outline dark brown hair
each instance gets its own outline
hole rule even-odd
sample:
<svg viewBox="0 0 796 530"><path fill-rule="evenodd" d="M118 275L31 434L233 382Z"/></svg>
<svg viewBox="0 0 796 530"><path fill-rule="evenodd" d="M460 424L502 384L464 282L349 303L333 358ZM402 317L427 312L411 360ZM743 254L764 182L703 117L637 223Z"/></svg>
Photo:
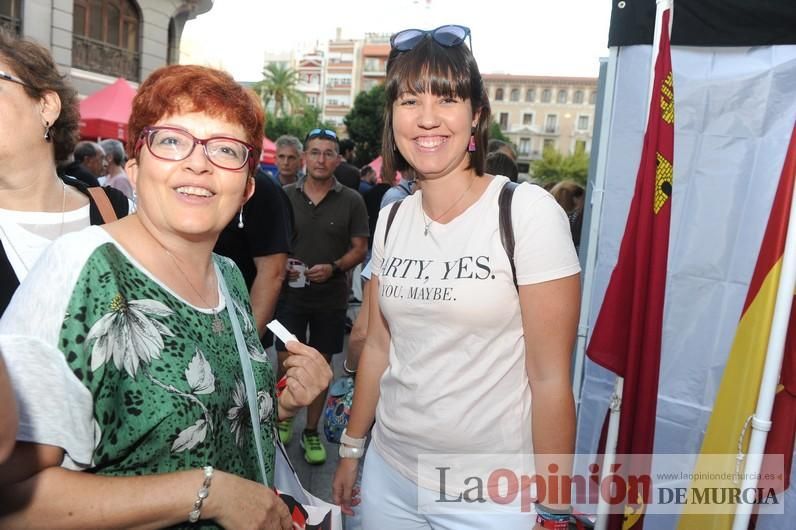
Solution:
<svg viewBox="0 0 796 530"><path fill-rule="evenodd" d="M155 124L162 118L180 113L201 112L240 125L246 134L246 141L254 147L253 159L254 163L250 165L250 175L253 176L261 155L264 133L264 112L259 99L251 90L246 89L236 82L228 73L208 67L192 65L169 65L161 68L152 73L140 87L133 101L132 110L128 126L127 151L137 156L136 145L144 128Z"/></svg>
<svg viewBox="0 0 796 530"><path fill-rule="evenodd" d="M79 121L79 109L76 91L58 71L50 53L47 49L31 41L19 38L0 30L0 56L8 65L12 71L8 73L18 76L25 84L24 89L28 96L35 100L41 100L46 92L55 92L60 99L61 109L59 116L51 126L50 132L54 149L54 161L64 161L71 155L78 139ZM45 132L42 127L42 137Z"/></svg>
<svg viewBox="0 0 796 530"><path fill-rule="evenodd" d="M488 97L476 62L469 48L463 44L455 47L443 47L427 36L410 51L402 52L392 48L388 61L385 86L386 98L382 147L383 164L382 169L384 179L393 180L395 171L401 171L405 177L416 178L417 174L396 147L393 132L393 104L401 94L406 92L418 94L429 92L438 96L453 97L470 101L473 114L480 113L474 133L476 150L470 154L470 166L479 177L485 173L485 162L491 113Z"/></svg>

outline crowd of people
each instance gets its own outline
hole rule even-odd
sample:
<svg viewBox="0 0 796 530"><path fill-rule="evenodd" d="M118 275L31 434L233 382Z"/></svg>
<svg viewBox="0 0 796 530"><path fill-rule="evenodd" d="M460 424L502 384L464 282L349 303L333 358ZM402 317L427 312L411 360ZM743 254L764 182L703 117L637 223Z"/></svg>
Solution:
<svg viewBox="0 0 796 530"><path fill-rule="evenodd" d="M344 367L356 377L353 408L339 447L340 460L333 481L333 500L348 514L360 512L363 528L544 528L568 515L568 505L540 504L531 513L428 514L419 509L417 498L436 494L435 478L417 469L418 454L503 453L529 455L538 471L553 464L565 475L574 446L574 407L568 374L579 309L579 266L570 222L582 211L583 191L520 184L513 146L488 138L490 106L465 27L452 25L429 31L405 30L392 36L385 86L387 96L381 170L355 166L356 144L323 127L276 139L276 173L259 167L265 116L259 99L224 72L208 67L171 65L155 71L141 85L134 99L127 141L78 142L77 95L56 68L47 50L31 42L0 34L0 180L0 498L0 526L118 527L199 525L238 528L293 528L290 511L272 490L277 442L291 444L296 413L307 408L299 442L308 464L323 464L328 457L318 429L331 376L332 357L343 351L354 271L363 268L362 307L352 329ZM271 335L265 325L275 317L299 340L285 343ZM510 230L512 247L504 246L505 230ZM275 366L265 351L274 345Z"/></svg>

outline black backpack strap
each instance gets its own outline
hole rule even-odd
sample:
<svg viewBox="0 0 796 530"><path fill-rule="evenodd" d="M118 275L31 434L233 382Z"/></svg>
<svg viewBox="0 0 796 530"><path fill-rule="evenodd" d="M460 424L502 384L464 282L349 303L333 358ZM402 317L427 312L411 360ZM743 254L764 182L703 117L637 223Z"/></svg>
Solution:
<svg viewBox="0 0 796 530"><path fill-rule="evenodd" d="M518 286L514 256L515 242L511 210L513 194L519 184L509 181L504 184L499 195L499 225L501 240L504 249L508 256L511 268L514 285L518 291Z"/></svg>
<svg viewBox="0 0 796 530"><path fill-rule="evenodd" d="M384 242L386 248L387 239L390 229L399 208L403 200L403 198L393 203L388 216L387 223L385 231Z"/></svg>

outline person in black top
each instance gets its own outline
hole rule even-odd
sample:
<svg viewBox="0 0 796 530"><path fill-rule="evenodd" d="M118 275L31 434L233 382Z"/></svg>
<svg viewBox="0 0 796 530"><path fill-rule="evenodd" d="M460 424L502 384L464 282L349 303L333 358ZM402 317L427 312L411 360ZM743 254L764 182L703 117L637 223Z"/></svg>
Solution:
<svg viewBox="0 0 796 530"><path fill-rule="evenodd" d="M340 162L335 169L334 174L335 178L342 184L354 190L359 191L360 175L360 170L352 163L356 155L356 150L354 142L349 139L344 139L339 141L340 151Z"/></svg>
<svg viewBox="0 0 796 530"><path fill-rule="evenodd" d="M265 326L273 316L278 298L286 275L286 266L292 234L292 214L287 197L282 189L273 182L259 167L255 176L255 188L252 196L243 207L241 214L233 219L220 234L214 252L231 258L241 270L250 293L253 314L260 336L265 335ZM266 338L263 342L270 343L270 339Z"/></svg>
<svg viewBox="0 0 796 530"><path fill-rule="evenodd" d="M107 163L104 151L101 146L93 142L87 141L81 141L76 146L74 152L74 161L60 168L59 175L68 175L77 179L89 186L100 186L98 178L106 173Z"/></svg>

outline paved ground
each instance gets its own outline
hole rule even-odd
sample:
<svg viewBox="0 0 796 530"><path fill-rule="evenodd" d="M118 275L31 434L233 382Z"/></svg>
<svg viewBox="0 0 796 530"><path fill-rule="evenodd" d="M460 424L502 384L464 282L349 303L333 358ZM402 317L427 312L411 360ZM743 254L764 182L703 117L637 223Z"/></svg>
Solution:
<svg viewBox="0 0 796 530"><path fill-rule="evenodd" d="M287 448L289 457L303 486L314 495L331 503L331 486L338 459L338 445L329 443L322 432L322 425L320 425L321 437L327 451L327 461L322 465L310 465L304 460L303 453L299 443L300 437L306 422L306 410L302 410L297 416L294 422L294 436ZM348 343L348 335L346 335L344 345L344 352L333 357L334 378L343 375L343 362ZM344 525L346 530L358 530L360 527L357 518L344 518ZM354 319L360 307L353 303L349 309L349 316Z"/></svg>
<svg viewBox="0 0 796 530"><path fill-rule="evenodd" d="M303 456L303 451L300 446L299 441L306 422L306 409L296 417L294 424L294 436L287 448L289 457L295 468L303 486L313 494L327 501L331 501L331 486L332 478L338 462L338 445L328 443L323 434L321 425L321 438L327 449L327 462L322 465L311 465L306 463ZM334 355L333 362L335 377L339 376L342 372L343 354Z"/></svg>

